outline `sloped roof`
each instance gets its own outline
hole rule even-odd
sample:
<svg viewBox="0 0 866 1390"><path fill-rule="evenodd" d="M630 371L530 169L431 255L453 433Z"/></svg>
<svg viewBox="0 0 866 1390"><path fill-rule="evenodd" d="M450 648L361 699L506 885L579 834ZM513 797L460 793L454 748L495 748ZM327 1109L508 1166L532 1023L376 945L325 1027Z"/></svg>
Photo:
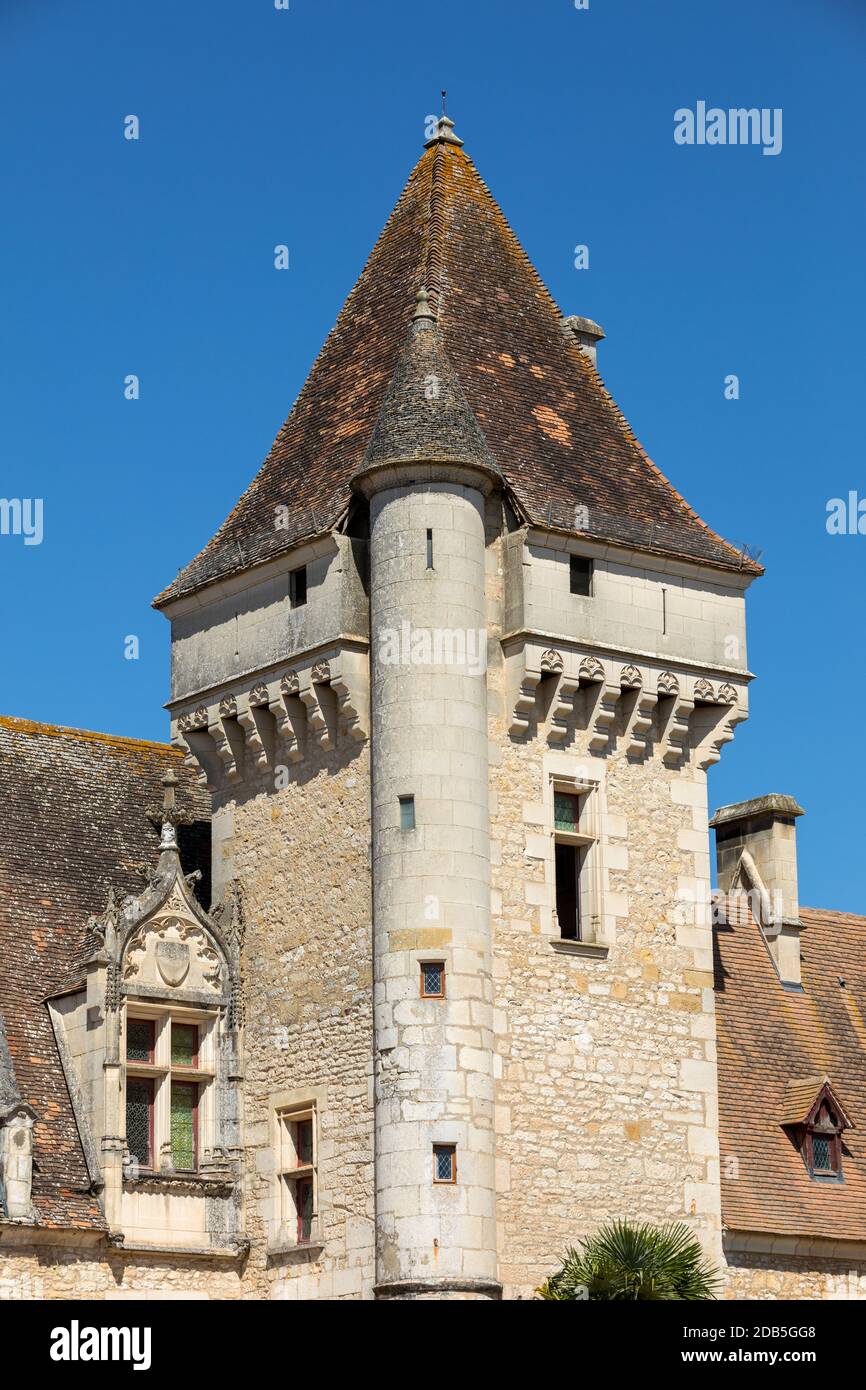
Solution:
<svg viewBox="0 0 866 1390"><path fill-rule="evenodd" d="M734 1230L842 1240L866 1240L866 917L818 909L801 909L801 951L803 994L783 990L758 926L749 912L746 896L728 898L728 920L715 928L722 1203L723 1224ZM852 1127L842 1131L844 1183L816 1182L810 1178L785 1126L795 1112L808 1114L826 1078ZM727 1176L727 1156L738 1159L737 1177Z"/></svg>
<svg viewBox="0 0 866 1390"><path fill-rule="evenodd" d="M154 601L157 606L230 574L262 562L337 523L351 499L350 480L360 467L402 348L417 290L425 286L437 316L442 345L517 506L526 520L571 532L577 505L589 510L585 534L730 570L762 571L707 527L647 457L544 286L468 155L456 144L440 139L423 153L256 478L208 545ZM289 508L279 527L273 523L277 506Z"/></svg>
<svg viewBox="0 0 866 1390"><path fill-rule="evenodd" d="M4 796L4 823L0 846L0 1001L16 1083L22 1097L35 1110L33 1199L39 1222L51 1226L101 1227L104 1223L96 1198L87 1193L89 1180L72 1107L45 1000L77 976L89 916L103 911L110 885L123 893L140 893L144 882L135 869L144 862L156 864L159 833L147 813L162 804L161 777L172 768L180 777L178 804L190 822L186 834L191 850L186 868L200 867L203 824L209 817L209 797L172 747L10 718L0 718L0 782Z"/></svg>

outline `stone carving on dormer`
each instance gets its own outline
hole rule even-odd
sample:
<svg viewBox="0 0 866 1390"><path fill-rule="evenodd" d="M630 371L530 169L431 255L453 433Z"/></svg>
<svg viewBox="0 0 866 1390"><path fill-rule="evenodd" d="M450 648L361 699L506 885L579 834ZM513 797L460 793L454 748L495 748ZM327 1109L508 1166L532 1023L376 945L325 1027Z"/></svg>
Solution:
<svg viewBox="0 0 866 1390"><path fill-rule="evenodd" d="M182 986L186 990L220 993L225 985L223 963L206 931L196 922L187 916L170 915L154 917L135 930L128 941L124 957L123 983L147 987L150 992L164 986L173 992Z"/></svg>
<svg viewBox="0 0 866 1390"><path fill-rule="evenodd" d="M222 718L234 718L237 714L237 701L234 696L230 695L221 699L219 703L219 713Z"/></svg>
<svg viewBox="0 0 866 1390"><path fill-rule="evenodd" d="M563 656L557 651L553 649L548 649L541 655L540 667L541 671L544 676L551 675L558 675L562 673L564 668Z"/></svg>
<svg viewBox="0 0 866 1390"><path fill-rule="evenodd" d="M658 694L660 698L675 696L679 690L679 683L676 677L669 671L665 671L658 676Z"/></svg>
<svg viewBox="0 0 866 1390"><path fill-rule="evenodd" d="M728 705L735 705L738 698L736 688L729 683L725 683L719 686L718 697L718 701L723 704Z"/></svg>
<svg viewBox="0 0 866 1390"><path fill-rule="evenodd" d="M628 664L623 667L620 673L620 687L625 690L638 689L642 688L643 680L641 674L638 668L632 664Z"/></svg>

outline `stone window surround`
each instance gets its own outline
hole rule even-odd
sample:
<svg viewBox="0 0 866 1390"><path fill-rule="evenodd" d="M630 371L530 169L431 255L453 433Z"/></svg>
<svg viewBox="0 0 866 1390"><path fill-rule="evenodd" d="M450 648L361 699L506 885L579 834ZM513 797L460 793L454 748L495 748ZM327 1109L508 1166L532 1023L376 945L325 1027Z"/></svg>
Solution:
<svg viewBox="0 0 866 1390"><path fill-rule="evenodd" d="M604 766L585 756L553 749L544 753L542 764L542 798L540 802L524 804L524 818L527 859L543 859L545 868L543 889L537 882L528 887L533 896L529 899L538 909L541 934L548 938L551 948L561 954L605 957L616 936L616 918L627 915L628 905L622 895L609 892L608 869L615 852L609 842L610 837L625 838L628 828L615 823L607 814ZM593 818L596 836L591 893L594 904L595 933L591 938L581 941L563 940L559 934L555 917L555 841L554 794L556 790L577 794L588 790L594 804ZM625 847L616 845L616 855L624 856Z"/></svg>
<svg viewBox="0 0 866 1390"><path fill-rule="evenodd" d="M123 1061L123 1094L121 1098L121 1114L126 1122L126 1076L154 1080L152 1168L144 1171L169 1175L175 1171L171 1164L171 1115L170 1082L172 1078L181 1081L198 1083L198 1099L196 1121L196 1140L197 1170L201 1167L203 1155L214 1148L216 1110L215 1081L216 1064L215 1047L218 1012L171 1003L128 1001L123 1012L121 1054ZM196 1025L199 1031L197 1062L193 1067L170 1066L171 1022ZM154 1054L152 1063L126 1060L126 1027L127 1019L140 1019L154 1022Z"/></svg>
<svg viewBox="0 0 866 1390"><path fill-rule="evenodd" d="M273 1173L267 1205L268 1238L267 1255L304 1255L315 1258L324 1250L323 1217L327 1194L321 1180L320 1146L322 1118L327 1106L327 1086L313 1086L272 1094L269 1099L271 1150L273 1157ZM294 1222L286 1219L283 1176L291 1170L282 1167L280 1159L283 1142L283 1127L288 1117L313 1117L313 1217L310 1240L301 1243L297 1239L297 1229Z"/></svg>

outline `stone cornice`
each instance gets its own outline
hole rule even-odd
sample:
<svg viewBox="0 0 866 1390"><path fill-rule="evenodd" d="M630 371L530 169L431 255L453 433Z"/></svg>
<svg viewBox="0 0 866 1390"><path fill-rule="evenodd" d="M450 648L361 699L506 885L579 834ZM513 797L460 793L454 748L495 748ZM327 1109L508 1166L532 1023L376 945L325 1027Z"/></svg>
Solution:
<svg viewBox="0 0 866 1390"><path fill-rule="evenodd" d="M723 1244L726 1253L743 1254L779 1255L794 1258L822 1258L840 1260L853 1259L866 1261L866 1241L862 1241L793 1235L781 1233L739 1230L726 1227L723 1232Z"/></svg>
<svg viewBox="0 0 866 1390"><path fill-rule="evenodd" d="M503 641L508 695L508 733L517 739L542 732L550 745L565 745L579 728L588 734L589 751L603 756L618 744L633 761L656 755L673 770L690 761L705 770L719 759L721 748L734 737L734 727L748 717L747 684L742 672L720 682L712 668L698 675L705 668L663 657L612 658L608 649L595 644L563 643L549 647L539 634L522 634ZM546 721L538 695L543 682L548 690Z"/></svg>
<svg viewBox="0 0 866 1390"><path fill-rule="evenodd" d="M756 676L747 669L718 663L695 660L691 657L639 649L634 649L594 639L588 642L559 633L539 629L522 628L509 630L501 636L500 643L503 649L516 643L524 641L553 646L560 650L571 649L583 652L590 650L620 658L626 663L630 660L651 662L685 668L709 675L714 674L750 683Z"/></svg>
<svg viewBox="0 0 866 1390"><path fill-rule="evenodd" d="M197 761L211 789L220 791L257 773L276 772L280 766L302 761L313 745L329 751L342 740L360 744L369 736L369 643L353 637L293 654L283 662L266 668L264 673L238 677L202 698L195 696L172 702L172 742L186 753L187 761Z"/></svg>

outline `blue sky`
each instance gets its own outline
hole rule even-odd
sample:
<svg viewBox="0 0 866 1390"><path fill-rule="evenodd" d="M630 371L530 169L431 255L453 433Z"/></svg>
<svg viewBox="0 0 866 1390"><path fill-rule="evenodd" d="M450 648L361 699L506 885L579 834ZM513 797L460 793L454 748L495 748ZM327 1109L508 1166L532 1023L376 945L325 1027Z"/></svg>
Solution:
<svg viewBox="0 0 866 1390"><path fill-rule="evenodd" d="M864 301L863 78L866 8L859 0L733 0L715 6L687 0L595 0L582 12L569 0L481 0L450 6L294 0L286 13L267 0L149 0L146 6L2 0L0 273L6 348L0 391L1 496L44 498L43 544L0 535L2 602L0 712L149 738L167 737L168 625L149 602L212 534L256 471L421 149L424 121L445 85L458 132L560 305L604 324L599 367L651 456L716 530L762 549L769 574L749 591L752 715L711 775L711 806L777 789L796 795L809 813L800 824L802 901L865 911L861 802L865 760L858 697L866 682L863 609L866 536L828 536L827 500L866 490L861 417ZM756 147L677 147L673 111L697 104L783 108L783 152L768 158ZM273 270L274 244L290 246L291 270ZM122 138L127 114L141 118L140 141ZM123 399L127 373L141 377L140 400ZM590 246L590 269L574 270L574 245ZM139 636L140 659L123 659L126 635ZM725 400L724 378L740 377L740 400Z"/></svg>

